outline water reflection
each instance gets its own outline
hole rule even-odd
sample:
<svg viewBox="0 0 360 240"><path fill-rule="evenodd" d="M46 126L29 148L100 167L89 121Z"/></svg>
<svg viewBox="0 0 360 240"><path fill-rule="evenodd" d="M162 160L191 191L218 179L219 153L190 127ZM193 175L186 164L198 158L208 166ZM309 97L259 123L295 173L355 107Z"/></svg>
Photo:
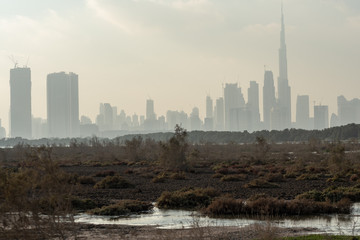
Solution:
<svg viewBox="0 0 360 240"><path fill-rule="evenodd" d="M233 226L244 227L255 223L266 224L270 219L265 220L246 218L236 218L228 219L210 218L193 211L175 210L161 210L155 207L151 213L145 214L133 215L125 217L120 217L116 218L104 216L93 216L86 214L81 214L75 217L77 222L96 224L111 224L132 225L137 226L146 225L155 226L159 228L173 229L211 226ZM347 215L325 215L309 217L274 218L270 220L275 226L286 228L292 227L311 228L316 228L315 233L339 234L360 235L360 203L358 203L353 205L351 214Z"/></svg>

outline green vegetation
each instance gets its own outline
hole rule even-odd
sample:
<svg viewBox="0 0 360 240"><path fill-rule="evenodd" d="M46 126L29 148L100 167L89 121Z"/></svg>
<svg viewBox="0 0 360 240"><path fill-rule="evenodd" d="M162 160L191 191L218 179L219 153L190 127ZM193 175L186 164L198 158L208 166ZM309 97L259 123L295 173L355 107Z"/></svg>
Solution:
<svg viewBox="0 0 360 240"><path fill-rule="evenodd" d="M114 176L116 173L115 172L111 170L106 170L108 171L104 171L98 172L93 176L97 177L101 177Z"/></svg>
<svg viewBox="0 0 360 240"><path fill-rule="evenodd" d="M262 178L257 178L259 179L255 179L244 185L245 188L279 188L280 186L278 184L269 182L266 180Z"/></svg>
<svg viewBox="0 0 360 240"><path fill-rule="evenodd" d="M51 148L42 147L32 151L27 157L27 159L19 164L21 167L12 170L0 169L0 239L50 239L57 238L64 239L72 235L74 221L71 200L72 191L75 181L72 175L64 173L52 160L51 155Z"/></svg>
<svg viewBox="0 0 360 240"><path fill-rule="evenodd" d="M226 182L228 181L232 182L230 181L243 181L247 179L247 175L243 174L234 174L230 175L225 175L221 177L220 181Z"/></svg>
<svg viewBox="0 0 360 240"><path fill-rule="evenodd" d="M196 209L208 206L211 202L213 198L219 196L219 192L212 188L185 188L180 190L172 192L166 191L162 193L157 202L157 207L165 209Z"/></svg>
<svg viewBox="0 0 360 240"><path fill-rule="evenodd" d="M165 172L161 172L163 173L160 173L152 179L152 182L155 183L163 183L167 180L165 179L168 179L168 174Z"/></svg>
<svg viewBox="0 0 360 240"><path fill-rule="evenodd" d="M94 185L96 183L93 177L87 176L81 176L77 178L77 182L81 184L88 185Z"/></svg>
<svg viewBox="0 0 360 240"><path fill-rule="evenodd" d="M117 189L130 188L134 187L134 185L127 181L127 180L120 176L107 176L95 185L94 188L101 189Z"/></svg>
<svg viewBox="0 0 360 240"><path fill-rule="evenodd" d="M297 215L312 215L326 213L343 213L347 214L350 213L350 202L344 200L337 203L319 202L304 200L285 200L264 196L259 196L255 198L244 200L225 197L216 198L206 209L204 212L212 216L224 216L228 215L233 216L245 215L254 216L274 216Z"/></svg>
<svg viewBox="0 0 360 240"><path fill-rule="evenodd" d="M180 125L176 125L174 135L166 142L161 144L162 151L161 152L160 158L162 166L169 169L180 170L187 170L188 166L186 155L186 152L188 148L188 144L186 139L187 137L187 131L179 126Z"/></svg>
<svg viewBox="0 0 360 240"><path fill-rule="evenodd" d="M97 207L97 205L93 200L89 199L86 199L74 198L71 200L71 204L74 209L79 210L88 210L93 209Z"/></svg>
<svg viewBox="0 0 360 240"><path fill-rule="evenodd" d="M126 215L130 214L141 213L149 211L153 208L153 207L152 203L135 200L120 200L120 201L114 204L107 206L103 206L102 208L98 208L91 211L90 212L90 213L95 215L114 216Z"/></svg>
<svg viewBox="0 0 360 240"><path fill-rule="evenodd" d="M336 202L340 201L344 199L348 199L354 202L359 202L360 200L360 188L357 184L357 186L351 187L330 187L322 191L313 190L311 191L306 192L297 196L297 199L306 199L316 201L327 201Z"/></svg>

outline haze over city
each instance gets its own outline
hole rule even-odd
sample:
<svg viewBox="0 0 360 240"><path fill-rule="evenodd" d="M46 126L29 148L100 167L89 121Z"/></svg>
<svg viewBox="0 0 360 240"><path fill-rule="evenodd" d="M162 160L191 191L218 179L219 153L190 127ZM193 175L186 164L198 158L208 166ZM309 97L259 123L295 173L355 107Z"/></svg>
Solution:
<svg viewBox="0 0 360 240"><path fill-rule="evenodd" d="M127 114L145 115L146 99L154 99L157 116L166 115L167 110L183 110L189 114L194 107L199 107L201 119L205 117L205 99L208 94L214 100L223 96L223 83L238 83L246 100L249 81L257 81L260 91L260 114L262 120L262 88L264 81L264 64L267 70L273 70L276 88L279 74L279 48L281 24L281 2L277 0L255 1L172 1L138 0L124 2L87 0L74 2L49 3L45 1L34 1L30 7L26 1L2 1L0 13L0 54L0 97L0 116L3 125L8 129L9 101L9 69L15 66L8 56L13 56L20 66L27 65L31 68L32 96L32 113L34 117L46 118L46 74L64 71L79 74L79 105L80 115L88 115L94 122L99 110L99 103L109 102L119 110L124 109ZM284 0L288 70L288 80L291 87L292 121L295 121L297 95L310 95L310 116L315 103L329 106L329 114L337 112L337 97L342 94L348 99L359 98L357 69L360 58L358 43L360 39L360 3L356 1Z"/></svg>

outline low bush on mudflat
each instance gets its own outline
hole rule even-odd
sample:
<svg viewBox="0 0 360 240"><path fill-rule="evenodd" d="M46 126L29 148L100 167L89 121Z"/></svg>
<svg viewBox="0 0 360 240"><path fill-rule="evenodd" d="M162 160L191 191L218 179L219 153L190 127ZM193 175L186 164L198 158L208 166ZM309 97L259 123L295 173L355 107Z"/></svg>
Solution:
<svg viewBox="0 0 360 240"><path fill-rule="evenodd" d="M107 171L102 171L95 173L95 175L93 176L97 177L101 177L114 176L116 173L114 171L110 170L105 170Z"/></svg>
<svg viewBox="0 0 360 240"><path fill-rule="evenodd" d="M157 207L165 209L192 209L204 207L207 207L211 202L214 197L219 196L219 192L212 188L185 188L180 190L172 192L166 191L162 193L157 202Z"/></svg>
<svg viewBox="0 0 360 240"><path fill-rule="evenodd" d="M255 179L244 185L245 188L279 188L280 186L278 184L269 182L266 180L262 178L257 178L259 179Z"/></svg>
<svg viewBox="0 0 360 240"><path fill-rule="evenodd" d="M175 172L171 174L170 174L169 178L171 179L178 180L182 180L186 179L186 175L185 172Z"/></svg>
<svg viewBox="0 0 360 240"><path fill-rule="evenodd" d="M77 178L77 182L84 185L94 185L96 183L93 177L87 176L81 176Z"/></svg>
<svg viewBox="0 0 360 240"><path fill-rule="evenodd" d="M267 173L269 174L265 175L265 180L269 182L283 182L284 180L284 178L282 174L280 173Z"/></svg>
<svg viewBox="0 0 360 240"><path fill-rule="evenodd" d="M88 210L93 209L97 207L97 205L93 200L89 199L86 199L74 198L71 200L71 204L74 209L79 210Z"/></svg>
<svg viewBox="0 0 360 240"><path fill-rule="evenodd" d="M253 200L249 199L247 201L226 197L216 199L206 208L205 213L214 216L236 216L240 215L259 216L275 216L298 215L308 215L338 213L342 213L346 214L350 213L350 201L343 200L337 203L322 202L318 202L307 200L301 200L297 199L293 200L286 200L269 197L258 197Z"/></svg>
<svg viewBox="0 0 360 240"><path fill-rule="evenodd" d="M222 176L220 180L224 182L231 181L243 181L247 179L247 175L243 174L231 174L233 175L228 175Z"/></svg>
<svg viewBox="0 0 360 240"><path fill-rule="evenodd" d="M166 172L162 172L157 175L158 176L153 177L152 182L155 183L164 183L168 178L168 174Z"/></svg>
<svg viewBox="0 0 360 240"><path fill-rule="evenodd" d="M306 173L304 174L303 174L296 178L296 180L316 180L320 179L321 175L319 174L312 174Z"/></svg>
<svg viewBox="0 0 360 240"><path fill-rule="evenodd" d="M134 187L134 185L127 181L127 180L120 176L107 176L95 185L94 188L101 189L115 189L130 188Z"/></svg>
<svg viewBox="0 0 360 240"><path fill-rule="evenodd" d="M354 187L330 187L322 191L312 190L299 195L295 198L300 199L306 199L316 201L326 201L337 202L343 199L349 199L354 202L359 202L360 200L360 188L356 186Z"/></svg>
<svg viewBox="0 0 360 240"><path fill-rule="evenodd" d="M120 200L120 201L115 204L114 204L107 206L103 206L102 208L98 208L91 211L89 212L92 214L96 215L113 216L126 215L130 214L141 213L149 211L153 208L153 206L150 202L146 202L135 200Z"/></svg>

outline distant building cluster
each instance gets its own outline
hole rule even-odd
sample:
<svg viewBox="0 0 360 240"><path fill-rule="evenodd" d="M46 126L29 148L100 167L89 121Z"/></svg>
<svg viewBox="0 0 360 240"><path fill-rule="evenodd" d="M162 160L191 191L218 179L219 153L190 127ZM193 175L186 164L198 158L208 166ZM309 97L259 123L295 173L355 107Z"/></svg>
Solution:
<svg viewBox="0 0 360 240"><path fill-rule="evenodd" d="M291 95L291 89L289 85L288 75L284 17L282 13L279 55L279 75L277 79L277 90L275 86L273 72L265 69L263 85L263 100L262 119L260 114L259 91L259 84L254 81L250 81L250 86L247 90L247 99L245 99L240 86L236 83L226 83L223 87L223 95L214 101L210 96L206 97L205 119L200 119L200 110L195 106L189 115L183 111L167 111L165 116L157 116L153 99L146 100L146 115L139 115L135 114L127 115L124 110L120 110L109 103L100 103L99 112L94 122L88 116L79 116L79 78L77 74L61 72L48 74L47 79L47 119L36 118L32 116L31 107L31 70L27 67L15 67L10 70L10 116L9 137L36 138L61 138L84 137L95 135L105 137L114 137L131 132L147 132L172 131L177 123L189 131L203 130L208 131L247 131L251 132L261 130L280 130L288 128L313 129L321 130L326 128L354 123L360 123L360 99L347 100L344 96L338 96L337 101L338 112L331 115L330 122L328 105L313 105L313 117L310 117L310 104L308 95L298 95L296 102L296 120L292 122ZM7 136L5 129L2 125L0 120L0 139Z"/></svg>

